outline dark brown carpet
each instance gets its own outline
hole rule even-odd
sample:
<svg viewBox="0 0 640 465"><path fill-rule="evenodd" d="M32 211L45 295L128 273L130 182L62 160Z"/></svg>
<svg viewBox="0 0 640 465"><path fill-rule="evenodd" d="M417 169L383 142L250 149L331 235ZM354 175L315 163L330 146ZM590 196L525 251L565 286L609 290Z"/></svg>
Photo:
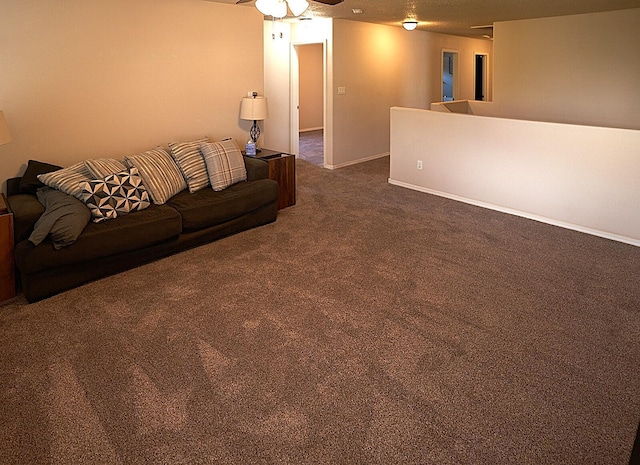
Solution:
<svg viewBox="0 0 640 465"><path fill-rule="evenodd" d="M21 464L174 464L627 464L640 416L640 248L614 242L388 185L388 158L333 171L298 161L298 205L281 211L276 222L29 305L20 297L0 307L0 463Z"/></svg>

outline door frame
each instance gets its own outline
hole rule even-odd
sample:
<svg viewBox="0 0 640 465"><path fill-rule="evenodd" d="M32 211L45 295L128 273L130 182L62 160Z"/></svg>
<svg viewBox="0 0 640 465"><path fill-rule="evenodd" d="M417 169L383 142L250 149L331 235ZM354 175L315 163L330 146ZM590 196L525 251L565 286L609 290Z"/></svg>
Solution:
<svg viewBox="0 0 640 465"><path fill-rule="evenodd" d="M453 64L452 62L453 71L452 76L453 80L452 91L453 95L452 96L454 101L458 98L459 94L459 75L458 71L459 67L459 50L443 48L441 52L440 67L440 101L444 101L444 84L443 80L444 70L444 59L445 53L449 53L453 54Z"/></svg>
<svg viewBox="0 0 640 465"><path fill-rule="evenodd" d="M291 47L290 60L290 142L291 152L297 157L299 157L299 106L300 102L299 79L299 68L298 47L306 45L322 44L323 74L323 94L322 98L323 106L323 165L326 165L327 159L328 134L327 127L327 92L326 88L327 82L327 40L322 41L302 42L292 42L290 46Z"/></svg>

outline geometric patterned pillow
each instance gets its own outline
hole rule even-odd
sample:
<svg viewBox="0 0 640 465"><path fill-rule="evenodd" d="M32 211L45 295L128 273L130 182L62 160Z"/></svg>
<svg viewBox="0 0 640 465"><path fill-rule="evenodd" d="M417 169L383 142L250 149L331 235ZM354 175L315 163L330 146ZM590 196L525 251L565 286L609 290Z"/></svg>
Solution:
<svg viewBox="0 0 640 465"><path fill-rule="evenodd" d="M206 187L210 184L205 163L202 155L200 151L200 144L208 142L208 137L203 138L188 142L174 143L168 143L171 153L171 155L180 169L187 183L189 191L193 193Z"/></svg>
<svg viewBox="0 0 640 465"><path fill-rule="evenodd" d="M129 170L110 175L100 180L92 180L82 183L82 199L90 209L93 219L96 223L122 216L132 211L145 209L150 206L149 196L135 167Z"/></svg>
<svg viewBox="0 0 640 465"><path fill-rule="evenodd" d="M206 164L211 186L214 191L220 191L233 184L247 180L246 168L242 154L236 142L232 139L228 139L220 142L207 143L200 146Z"/></svg>
<svg viewBox="0 0 640 465"><path fill-rule="evenodd" d="M155 204L164 204L167 200L188 187L180 170L171 156L165 149L160 147L155 149L142 153L125 157L125 164L130 168L136 167L139 174L142 178L144 185L148 192L150 197Z"/></svg>
<svg viewBox="0 0 640 465"><path fill-rule="evenodd" d="M55 171L44 174L37 175L38 180L47 186L58 190L82 200L82 190L80 187L80 183L91 180L91 174L86 167L84 162L81 161L71 166Z"/></svg>
<svg viewBox="0 0 640 465"><path fill-rule="evenodd" d="M97 159L89 159L84 161L86 167L91 174L93 179L101 179L111 174L122 172L127 169L123 162L112 158L101 158Z"/></svg>

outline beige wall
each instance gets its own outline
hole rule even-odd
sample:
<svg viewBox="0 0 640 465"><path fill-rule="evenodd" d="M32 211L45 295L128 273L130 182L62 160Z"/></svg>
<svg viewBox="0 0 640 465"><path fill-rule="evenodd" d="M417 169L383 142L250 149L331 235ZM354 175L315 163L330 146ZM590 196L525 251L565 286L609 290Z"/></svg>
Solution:
<svg viewBox="0 0 640 465"><path fill-rule="evenodd" d="M460 98L473 98L474 52L488 54L491 67L492 41L465 38L419 31L408 32L401 28L346 20L336 20L316 29L307 20L303 26L265 22L265 92L269 98L270 116L265 123L266 131L265 138L267 146L279 150L291 150L290 137L290 81L291 44L326 42L327 68L326 78L325 166L335 168L387 154L389 150L389 109L393 106L428 108L431 101L439 101L441 89L441 61L442 49L456 49L460 55ZM283 38L273 40L271 36L274 27L283 32ZM346 93L338 96L338 87L345 87Z"/></svg>
<svg viewBox="0 0 640 465"><path fill-rule="evenodd" d="M333 96L326 90L332 87L332 34L333 20L326 18L316 18L312 21L275 22L268 20L264 22L264 80L265 94L269 99L269 118L265 121L264 146L273 149L297 154L297 147L293 147L291 127L295 128L294 134L298 133L298 117L292 121L291 114L297 103L290 98L298 96L298 79L292 79L292 69L298 68L296 48L310 44L324 44L326 59L325 100L326 111L324 125L325 142L324 151L326 160L332 160L332 116Z"/></svg>
<svg viewBox="0 0 640 465"><path fill-rule="evenodd" d="M491 54L492 45L491 41L450 36L422 31L408 32L401 28L338 19L334 23L334 70L332 91L334 100L333 112L334 126L333 166L337 167L389 153L389 109L393 106L428 108L431 102L440 100L441 85L442 49L455 50L459 52L459 99L473 98L473 79L474 65L473 56L475 52ZM345 95L337 95L337 87L346 87Z"/></svg>
<svg viewBox="0 0 640 465"><path fill-rule="evenodd" d="M275 150L279 150L291 153L289 131L291 124L290 111L290 97L291 89L290 62L291 58L290 47L291 25L286 22L265 21L263 22L264 46L263 54L264 58L264 91L269 103L269 118L264 121L263 146ZM283 37L278 36L282 33Z"/></svg>
<svg viewBox="0 0 640 465"><path fill-rule="evenodd" d="M494 98L496 108L493 112L505 117L640 129L640 8L611 12L496 23L494 28L495 46L494 71L495 75Z"/></svg>
<svg viewBox="0 0 640 465"><path fill-rule="evenodd" d="M299 125L300 131L323 128L323 44L307 44L298 47L299 72L299 97L300 101L299 118Z"/></svg>
<svg viewBox="0 0 640 465"><path fill-rule="evenodd" d="M205 135L215 138L233 137L242 143L247 137L250 122L238 120L240 100L250 90L263 91L262 16L255 9L198 0L76 0L67 2L4 0L0 17L2 48L0 55L0 107L4 112L13 136L13 142L0 147L0 182L22 173L29 158L65 165L88 157L120 157L170 142Z"/></svg>

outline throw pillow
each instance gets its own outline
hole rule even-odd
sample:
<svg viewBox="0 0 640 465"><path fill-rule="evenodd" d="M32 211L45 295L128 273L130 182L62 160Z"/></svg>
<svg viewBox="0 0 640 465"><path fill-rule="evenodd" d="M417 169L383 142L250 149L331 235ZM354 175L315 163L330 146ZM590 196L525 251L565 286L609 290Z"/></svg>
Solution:
<svg viewBox="0 0 640 465"><path fill-rule="evenodd" d="M93 221L97 223L124 215L132 211L145 209L150 206L149 196L135 167L125 171L107 176L103 179L90 181L82 183L83 195L83 200L90 209Z"/></svg>
<svg viewBox="0 0 640 465"><path fill-rule="evenodd" d="M171 157L165 149L161 148L157 148L143 153L125 157L125 163L129 168L136 167L152 200L156 204L164 204L167 200L183 190L187 187L186 182L179 169Z"/></svg>
<svg viewBox="0 0 640 465"><path fill-rule="evenodd" d="M80 183L91 179L91 175L83 161L69 167L48 173L38 175L37 178L39 180L44 184L48 186L80 199L82 191L80 187Z"/></svg>
<svg viewBox="0 0 640 465"><path fill-rule="evenodd" d="M63 167L33 160L29 160L26 170L19 182L19 192L23 194L36 194L37 189L45 186L42 182L38 180L37 176L40 174L44 174L61 169Z"/></svg>
<svg viewBox="0 0 640 465"><path fill-rule="evenodd" d="M37 246L48 236L49 236L56 250L74 243L89 221L91 217L89 210L84 204L74 197L52 188L42 187L36 193L38 200L44 205L45 210L36 223L28 240Z"/></svg>
<svg viewBox="0 0 640 465"><path fill-rule="evenodd" d="M123 162L112 158L100 158L98 159L89 159L84 162L86 167L91 174L93 179L102 179L110 175L121 172L126 170L126 167Z"/></svg>
<svg viewBox="0 0 640 465"><path fill-rule="evenodd" d="M247 179L246 169L241 151L236 143L233 139L228 139L220 142L207 143L200 146L207 168L208 173L211 186L216 191L220 191L233 184L243 181Z"/></svg>
<svg viewBox="0 0 640 465"><path fill-rule="evenodd" d="M205 163L200 148L200 144L208 142L208 138L204 137L190 142L172 143L168 144L173 158L180 169L186 181L189 191L193 193L206 187L210 184Z"/></svg>

